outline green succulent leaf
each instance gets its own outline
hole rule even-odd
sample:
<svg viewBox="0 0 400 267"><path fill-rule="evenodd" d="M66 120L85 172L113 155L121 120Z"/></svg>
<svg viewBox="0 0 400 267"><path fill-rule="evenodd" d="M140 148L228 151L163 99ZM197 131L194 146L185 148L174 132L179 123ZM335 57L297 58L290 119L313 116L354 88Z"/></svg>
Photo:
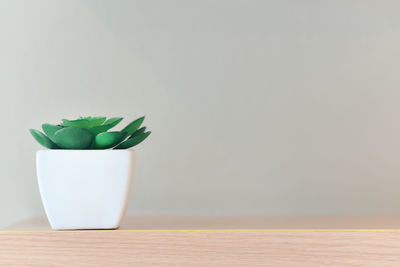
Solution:
<svg viewBox="0 0 400 267"><path fill-rule="evenodd" d="M102 125L96 126L92 128L89 129L89 130L92 134L96 136L97 135L100 133L105 132L117 125L123 118L115 117L117 118L111 118L105 121Z"/></svg>
<svg viewBox="0 0 400 267"><path fill-rule="evenodd" d="M126 149L137 145L146 139L151 133L150 131L148 132L142 133L138 135L128 139L117 146L113 149Z"/></svg>
<svg viewBox="0 0 400 267"><path fill-rule="evenodd" d="M104 132L97 135L96 135L94 144L94 148L97 149L107 149L115 146L120 143L124 139L125 135L125 133L121 132Z"/></svg>
<svg viewBox="0 0 400 267"><path fill-rule="evenodd" d="M145 118L144 116L137 119L129 124L124 128L120 131L126 133L126 137L132 135L135 131L139 129L139 128L143 122Z"/></svg>
<svg viewBox="0 0 400 267"><path fill-rule="evenodd" d="M62 119L62 123L61 126L68 127L68 126L73 127L77 127L86 129L90 128L90 121L87 119L82 119L72 120Z"/></svg>
<svg viewBox="0 0 400 267"><path fill-rule="evenodd" d="M56 149L59 147L54 143L45 135L41 132L37 130L33 129L30 129L30 132L34 138L35 138L38 143L47 148L52 149Z"/></svg>
<svg viewBox="0 0 400 267"><path fill-rule="evenodd" d="M87 117L90 119L88 119L90 124L90 128L101 125L106 121L106 117Z"/></svg>
<svg viewBox="0 0 400 267"><path fill-rule="evenodd" d="M92 142L93 136L91 132L83 128L75 127L66 127L64 128L59 130L55 132L54 136L54 140L56 144L60 147L64 149L86 149L90 146Z"/></svg>
<svg viewBox="0 0 400 267"><path fill-rule="evenodd" d="M42 128L44 133L46 134L48 138L54 142L54 136L55 132L63 128L62 126L56 125L45 123L46 124L42 124Z"/></svg>
<svg viewBox="0 0 400 267"><path fill-rule="evenodd" d="M111 148L118 149L126 149L137 145L145 140L152 132L146 132L146 127L141 127L145 117L141 117L135 120L130 123L120 131L107 132L112 128L119 124L123 119L122 117L115 117L108 119L102 116L90 116L82 117L82 116L75 120L62 119L62 123L56 125L48 123L42 124L43 132L33 129L29 129L32 136L43 146L50 149L107 149Z"/></svg>
<svg viewBox="0 0 400 267"><path fill-rule="evenodd" d="M132 138L136 136L145 132L146 128L147 127L141 127L141 128L135 131L129 138Z"/></svg>
<svg viewBox="0 0 400 267"><path fill-rule="evenodd" d="M112 117L114 118L107 119L104 123L105 125L112 124L115 126L116 125L121 121L122 121L123 118L121 117Z"/></svg>

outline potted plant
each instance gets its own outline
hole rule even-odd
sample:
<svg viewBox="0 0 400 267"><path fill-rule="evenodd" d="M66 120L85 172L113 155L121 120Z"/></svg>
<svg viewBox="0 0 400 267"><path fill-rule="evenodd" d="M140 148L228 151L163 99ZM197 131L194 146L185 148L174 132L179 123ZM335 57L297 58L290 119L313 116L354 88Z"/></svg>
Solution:
<svg viewBox="0 0 400 267"><path fill-rule="evenodd" d="M121 122L122 118L90 117L81 117L75 120L62 119L62 123L55 125L46 123L42 125L43 132L32 129L30 131L34 138L43 146L50 150L37 150L36 159L36 167L40 192L45 211L52 228L57 230L66 229L115 229L119 227L126 210L134 169L134 150L127 150L143 141L152 133L141 126L145 117L134 120L120 131L108 131Z"/></svg>

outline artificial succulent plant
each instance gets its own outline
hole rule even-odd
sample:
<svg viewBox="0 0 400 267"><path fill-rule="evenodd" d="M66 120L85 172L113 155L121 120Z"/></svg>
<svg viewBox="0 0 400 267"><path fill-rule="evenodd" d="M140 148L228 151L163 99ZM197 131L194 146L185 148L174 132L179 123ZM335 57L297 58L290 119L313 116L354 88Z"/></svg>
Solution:
<svg viewBox="0 0 400 267"><path fill-rule="evenodd" d="M120 131L107 131L109 130L121 122L123 118L116 117L108 119L105 117L80 117L79 119L73 120L62 119L62 123L55 125L46 123L42 125L43 132L34 129L30 129L32 136L43 146L50 149L127 149L136 145L137 145L146 139L151 133L150 131L146 131L146 127L141 127L144 120L144 116L139 118L130 123Z"/></svg>

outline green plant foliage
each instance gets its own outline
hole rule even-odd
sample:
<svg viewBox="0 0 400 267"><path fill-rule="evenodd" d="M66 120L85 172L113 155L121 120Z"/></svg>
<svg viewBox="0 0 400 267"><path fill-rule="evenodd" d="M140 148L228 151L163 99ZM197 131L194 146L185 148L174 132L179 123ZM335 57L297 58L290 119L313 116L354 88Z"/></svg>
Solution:
<svg viewBox="0 0 400 267"><path fill-rule="evenodd" d="M131 138L140 134L144 133L146 131L146 127L141 127L141 128L134 132L129 138Z"/></svg>
<svg viewBox="0 0 400 267"><path fill-rule="evenodd" d="M75 120L62 119L61 124L57 125L46 123L42 125L43 133L37 130L31 129L30 132L37 142L43 146L50 149L108 149L112 148L117 149L126 149L137 145L143 141L149 136L151 132L146 132L146 127L139 128L142 124L144 120L144 116L137 119L130 123L120 131L107 132L121 122L123 118L117 117L106 119L106 117L81 117Z"/></svg>
<svg viewBox="0 0 400 267"><path fill-rule="evenodd" d="M92 136L91 132L86 129L77 127L71 127L73 126L69 127L66 127L55 132L54 136L54 140L56 144L60 147L64 149L86 149L91 145L93 138L93 134Z"/></svg>
<svg viewBox="0 0 400 267"><path fill-rule="evenodd" d="M41 132L37 130L33 129L30 129L30 132L35 139L36 139L38 143L45 147L51 149L55 149L59 147L54 143L45 135Z"/></svg>
<svg viewBox="0 0 400 267"><path fill-rule="evenodd" d="M138 135L128 139L120 144L113 149L127 149L129 148L137 145L146 139L151 133L150 131L148 132L142 133Z"/></svg>
<svg viewBox="0 0 400 267"><path fill-rule="evenodd" d="M112 119L107 120L101 125L99 125L89 129L92 133L92 134L96 135L100 133L105 132L117 125L118 123L122 121L123 118L110 118Z"/></svg>
<svg viewBox="0 0 400 267"><path fill-rule="evenodd" d="M46 123L42 125L42 128L44 132L47 136L48 138L54 142L54 133L63 128L62 126L54 125Z"/></svg>
<svg viewBox="0 0 400 267"><path fill-rule="evenodd" d="M120 131L123 132L126 134L126 138L127 137L131 135L140 127L143 122L145 118L144 116L138 119L137 119L129 124L124 128Z"/></svg>
<svg viewBox="0 0 400 267"><path fill-rule="evenodd" d="M62 124L60 125L65 127L69 126L76 127L87 129L90 128L90 121L87 119L82 119L72 120L62 119Z"/></svg>
<svg viewBox="0 0 400 267"><path fill-rule="evenodd" d="M106 117L93 117L90 116L86 117L80 117L79 120L86 120L90 123L89 124L88 128L90 128L101 125L102 124L103 124L106 119Z"/></svg>
<svg viewBox="0 0 400 267"><path fill-rule="evenodd" d="M123 141L125 134L124 132L104 132L97 135L96 135L94 144L94 148L97 149L107 149L115 146L121 142L122 141Z"/></svg>

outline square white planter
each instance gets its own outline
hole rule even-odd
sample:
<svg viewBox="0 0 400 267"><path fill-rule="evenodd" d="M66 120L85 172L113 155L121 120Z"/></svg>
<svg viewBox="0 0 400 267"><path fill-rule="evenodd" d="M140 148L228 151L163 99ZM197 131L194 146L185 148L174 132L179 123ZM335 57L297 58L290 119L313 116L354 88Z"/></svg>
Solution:
<svg viewBox="0 0 400 267"><path fill-rule="evenodd" d="M47 216L52 228L57 230L66 229L114 229L119 227L126 210L134 171L134 152L130 150L39 150L36 155L37 173L41 197Z"/></svg>

